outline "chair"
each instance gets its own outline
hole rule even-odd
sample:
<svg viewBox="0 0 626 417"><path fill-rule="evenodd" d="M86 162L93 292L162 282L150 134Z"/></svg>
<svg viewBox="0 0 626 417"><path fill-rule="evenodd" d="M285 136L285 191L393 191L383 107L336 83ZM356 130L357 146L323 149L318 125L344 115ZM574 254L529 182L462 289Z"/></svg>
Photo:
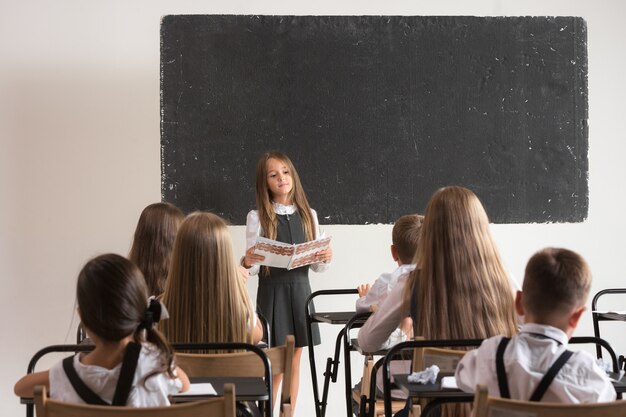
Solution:
<svg viewBox="0 0 626 417"><path fill-rule="evenodd" d="M466 351L454 350L449 348L456 347L479 347L483 339L436 340L425 340L421 337L414 340L400 343L390 348L383 360L383 375L385 416L391 416L390 379L390 363L399 352L405 349L414 349L413 354L414 370L422 370L427 366L437 364L440 368L440 373L453 373L460 358L464 355ZM466 394L461 393L457 396L451 396L444 398L437 398L431 401L420 401L422 415L428 415L434 408L439 406L445 402L467 402L471 400Z"/></svg>
<svg viewBox="0 0 626 417"><path fill-rule="evenodd" d="M600 298L609 295L613 296L617 294L626 295L626 288L610 288L602 290L595 294L592 300L592 315L594 331L594 337L601 338L600 334L599 321L626 321L626 315L624 314L608 312L600 312L596 309ZM620 361L619 365L620 369L624 367L624 357L620 355ZM602 353L599 345L597 348L597 357L602 359ZM626 299L624 303L626 305Z"/></svg>
<svg viewBox="0 0 626 417"><path fill-rule="evenodd" d="M292 413L290 394L291 380L291 370L295 344L295 339L292 335L288 335L283 346L275 347L260 351L269 360L268 364L259 359L259 352L251 349L247 352L219 353L200 354L194 353L176 353L176 362L187 374L190 378L197 377L260 377L265 378L269 397L267 415L272 416L271 398L272 394L272 375L284 374L280 405L280 415L284 417L290 417Z"/></svg>
<svg viewBox="0 0 626 417"><path fill-rule="evenodd" d="M474 417L515 416L542 417L586 417L591 416L614 417L622 417L626 416L626 401L618 401L607 403L585 404L568 404L548 403L524 401L505 399L488 396L488 389L484 386L478 386L475 396L474 403Z"/></svg>
<svg viewBox="0 0 626 417"><path fill-rule="evenodd" d="M142 408L103 406L69 403L48 399L45 386L39 386L35 387L34 395L37 417L156 417L197 417L201 416L222 417L235 417L235 389L233 384L225 384L223 397L207 400L161 407L146 407Z"/></svg>

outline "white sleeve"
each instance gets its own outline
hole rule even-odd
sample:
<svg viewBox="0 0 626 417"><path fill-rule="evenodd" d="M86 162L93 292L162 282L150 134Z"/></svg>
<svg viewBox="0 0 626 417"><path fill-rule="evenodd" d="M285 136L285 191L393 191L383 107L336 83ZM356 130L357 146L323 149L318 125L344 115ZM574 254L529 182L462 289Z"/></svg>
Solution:
<svg viewBox="0 0 626 417"><path fill-rule="evenodd" d="M477 382L475 377L477 373L477 354L480 349L475 349L467 352L460 361L455 372L455 377L458 388L466 392L475 392Z"/></svg>
<svg viewBox="0 0 626 417"><path fill-rule="evenodd" d="M325 233L320 229L317 214L315 210L311 208L311 211L315 233L315 238L318 239L325 237ZM315 272L319 273L324 272L328 269L330 263L319 262L321 263L311 264L311 269Z"/></svg>
<svg viewBox="0 0 626 417"><path fill-rule="evenodd" d="M356 313L366 312L370 311L370 306L375 305L379 305L383 302L386 297L388 293L388 284L389 278L385 279L389 274L382 274L374 283L366 295L357 299L356 304Z"/></svg>
<svg viewBox="0 0 626 417"><path fill-rule="evenodd" d="M376 312L370 316L358 333L358 339L359 345L365 352L373 352L379 350L391 334L398 326L403 318L403 299L404 285L396 285L389 294L382 304L380 304Z"/></svg>
<svg viewBox="0 0 626 417"><path fill-rule="evenodd" d="M257 238L261 233L261 228L258 214L258 210L252 210L247 214L246 227L246 251L255 244ZM260 269L260 265L252 265L248 270L250 276L257 275Z"/></svg>

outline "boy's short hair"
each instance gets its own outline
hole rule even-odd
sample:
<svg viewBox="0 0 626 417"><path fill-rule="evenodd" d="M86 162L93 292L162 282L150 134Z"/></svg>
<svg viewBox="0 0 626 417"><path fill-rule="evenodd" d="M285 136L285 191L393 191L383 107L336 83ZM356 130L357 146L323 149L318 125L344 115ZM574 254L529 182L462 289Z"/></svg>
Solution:
<svg viewBox="0 0 626 417"><path fill-rule="evenodd" d="M402 264L411 264L417 250L421 229L421 227L424 221L424 216L415 214L401 216L394 224L392 232L392 242L396 249L401 262Z"/></svg>
<svg viewBox="0 0 626 417"><path fill-rule="evenodd" d="M526 267L523 288L523 302L525 310L541 318L547 318L556 313L563 314L569 313L574 308L584 305L588 297L591 285L591 272L585 260L578 254L570 250L559 248L546 248L532 255Z"/></svg>

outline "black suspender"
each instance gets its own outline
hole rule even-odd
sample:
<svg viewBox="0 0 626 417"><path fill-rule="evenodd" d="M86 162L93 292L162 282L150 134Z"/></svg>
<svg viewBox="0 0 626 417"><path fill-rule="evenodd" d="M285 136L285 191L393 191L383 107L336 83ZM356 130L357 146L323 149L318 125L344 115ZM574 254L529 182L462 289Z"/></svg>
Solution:
<svg viewBox="0 0 626 417"><path fill-rule="evenodd" d="M565 350L551 366L547 372L543 377L532 394L530 400L537 402L541 400L550 385L560 370L573 354L573 351ZM509 390L508 382L504 365L504 352L511 338L503 337L498 346L496 354L496 368L501 398L511 398Z"/></svg>
<svg viewBox="0 0 626 417"><path fill-rule="evenodd" d="M511 339L507 337L503 337L500 342L497 349L496 356L496 369L500 394L502 398L510 399L511 398L509 390L508 382L504 365L504 352L510 340Z"/></svg>
<svg viewBox="0 0 626 417"><path fill-rule="evenodd" d="M112 404L106 402L89 388L80 378L73 366L74 356L63 359L63 368L67 376L75 391L85 403L95 405L109 405L122 406L126 405L129 396L137 365L139 354L141 350L141 345L131 341L126 347L119 377L114 394Z"/></svg>

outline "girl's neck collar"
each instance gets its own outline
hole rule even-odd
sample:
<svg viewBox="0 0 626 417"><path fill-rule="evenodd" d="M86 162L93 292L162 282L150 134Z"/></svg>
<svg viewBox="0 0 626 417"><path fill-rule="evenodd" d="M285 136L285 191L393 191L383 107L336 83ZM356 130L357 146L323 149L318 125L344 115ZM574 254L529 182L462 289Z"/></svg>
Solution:
<svg viewBox="0 0 626 417"><path fill-rule="evenodd" d="M296 208L296 206L292 204L287 205L279 203L272 201L272 205L274 209L277 214L291 214L295 212Z"/></svg>

